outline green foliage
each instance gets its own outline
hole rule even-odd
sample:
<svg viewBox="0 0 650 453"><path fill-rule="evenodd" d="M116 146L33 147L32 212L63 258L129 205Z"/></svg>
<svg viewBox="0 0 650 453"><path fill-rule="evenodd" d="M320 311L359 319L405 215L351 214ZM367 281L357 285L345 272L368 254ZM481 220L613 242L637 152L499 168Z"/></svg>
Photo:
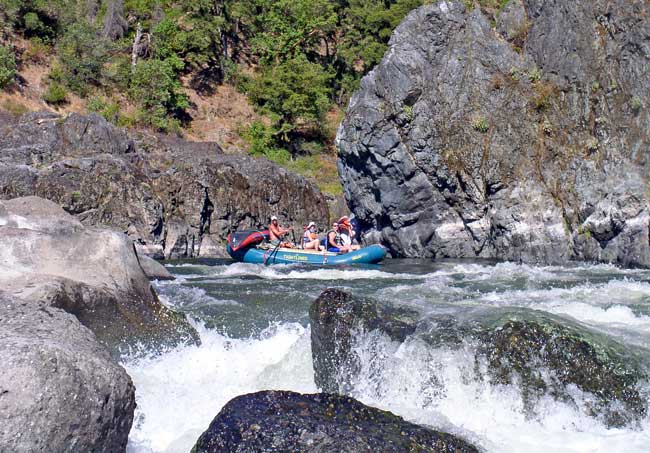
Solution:
<svg viewBox="0 0 650 453"><path fill-rule="evenodd" d="M251 80L247 85L249 96L254 103L259 106L274 119L274 123L281 133L285 134L298 127L310 127L319 128L330 105L329 97L331 93L330 83L334 74L316 63L309 62L305 55L301 54L279 65L265 67L259 75Z"/></svg>
<svg viewBox="0 0 650 453"><path fill-rule="evenodd" d="M30 39L29 46L25 51L22 56L23 60L35 63L44 63L47 57L50 52L50 47L39 37L35 37Z"/></svg>
<svg viewBox="0 0 650 453"><path fill-rule="evenodd" d="M117 102L101 97L96 96L90 99L87 106L88 110L92 112L96 113L103 117L109 122L116 124L118 123L120 106Z"/></svg>
<svg viewBox="0 0 650 453"><path fill-rule="evenodd" d="M85 21L80 21L71 26L59 42L57 47L65 84L74 92L84 97L92 85L100 85L103 66L108 59L109 43L99 36L96 29Z"/></svg>
<svg viewBox="0 0 650 453"><path fill-rule="evenodd" d="M475 131L482 133L487 133L489 129L489 125L485 117L479 116L481 117L476 117L473 121L472 126Z"/></svg>
<svg viewBox="0 0 650 453"><path fill-rule="evenodd" d="M260 121L255 121L246 129L242 131L242 136L249 144L249 154L256 156L267 156L265 157L282 155L284 150L288 155L288 152L278 146L278 132L271 127L266 125Z"/></svg>
<svg viewBox="0 0 650 453"><path fill-rule="evenodd" d="M115 43L103 38L100 29L108 3L101 0L97 17L89 20L88 2L76 0L0 0L0 28L32 40L22 61L44 62L50 53L55 53L58 62L50 74L52 95L60 94L64 87L82 96L124 90L136 105L139 113L131 118L117 114L115 104L103 98L91 98L88 108L119 124L131 125L136 122L166 131L177 129L186 116L188 101L181 88L181 76L199 91L224 82L236 85L269 120L270 138L262 139L257 130L252 148L276 160L284 160L288 149L294 151L320 153L332 139L327 113L336 111L345 104L360 80L384 56L391 33L409 11L428 1L420 0L124 0L123 18L129 18L125 37ZM134 68L131 64L131 48L137 23L150 38L150 44Z"/></svg>
<svg viewBox="0 0 650 453"><path fill-rule="evenodd" d="M14 55L12 50L4 46L0 46L0 88L6 87L9 83L13 81L16 74L16 63Z"/></svg>
<svg viewBox="0 0 650 453"><path fill-rule="evenodd" d="M403 113L407 122L411 122L414 118L414 111L412 106L406 105L403 108Z"/></svg>
<svg viewBox="0 0 650 453"><path fill-rule="evenodd" d="M644 106L643 102L639 97L635 96L636 97L633 97L630 103L632 110L636 112L640 111Z"/></svg>
<svg viewBox="0 0 650 453"><path fill-rule="evenodd" d="M66 102L67 92L64 86L60 84L55 82L55 83L50 84L48 88L42 97L44 101L50 104L57 105L62 104Z"/></svg>
<svg viewBox="0 0 650 453"><path fill-rule="evenodd" d="M177 129L179 125L178 117L190 106L186 95L182 92L180 83L177 77L177 73L184 64L178 58L173 57L165 60L152 59L140 61L135 67L131 78L129 94L131 98L142 106L140 121L159 130L168 132Z"/></svg>

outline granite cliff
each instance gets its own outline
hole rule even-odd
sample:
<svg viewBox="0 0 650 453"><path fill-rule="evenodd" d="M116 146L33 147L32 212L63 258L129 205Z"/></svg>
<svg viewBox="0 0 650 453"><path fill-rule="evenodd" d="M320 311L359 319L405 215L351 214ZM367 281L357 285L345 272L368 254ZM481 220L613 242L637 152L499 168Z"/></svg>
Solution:
<svg viewBox="0 0 650 453"><path fill-rule="evenodd" d="M339 170L349 205L360 220L368 240L384 243L395 256L472 258L481 257L536 263L559 263L575 260L614 262L626 266L650 266L648 191L648 154L650 139L650 26L648 2L588 0L511 0L492 22L479 8L469 12L461 2L443 1L414 10L394 32L385 59L363 80L338 131Z"/></svg>

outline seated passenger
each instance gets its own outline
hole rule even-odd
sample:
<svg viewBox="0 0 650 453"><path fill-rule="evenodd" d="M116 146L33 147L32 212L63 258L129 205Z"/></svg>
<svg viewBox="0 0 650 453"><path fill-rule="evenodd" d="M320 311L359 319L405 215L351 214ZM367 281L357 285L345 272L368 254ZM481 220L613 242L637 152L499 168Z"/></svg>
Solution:
<svg viewBox="0 0 650 453"><path fill-rule="evenodd" d="M286 234L292 230L283 228L279 225L277 216L271 216L271 223L269 226L269 238L271 245L278 247L293 248L293 244L290 242L282 240Z"/></svg>
<svg viewBox="0 0 650 453"><path fill-rule="evenodd" d="M327 247L327 251L335 253L346 253L350 251L349 247L345 246L342 242L339 227L337 223L334 223L332 229L328 231L326 236L323 240L323 245Z"/></svg>
<svg viewBox="0 0 650 453"><path fill-rule="evenodd" d="M353 228L347 216L340 218L338 223L341 237L341 241L344 246L347 246L350 251L358 250L361 248L360 245L352 243L354 239L356 233Z"/></svg>
<svg viewBox="0 0 650 453"><path fill-rule="evenodd" d="M325 247L320 244L318 237L316 225L314 222L310 222L305 229L302 242L303 249L307 250L311 250L324 251Z"/></svg>

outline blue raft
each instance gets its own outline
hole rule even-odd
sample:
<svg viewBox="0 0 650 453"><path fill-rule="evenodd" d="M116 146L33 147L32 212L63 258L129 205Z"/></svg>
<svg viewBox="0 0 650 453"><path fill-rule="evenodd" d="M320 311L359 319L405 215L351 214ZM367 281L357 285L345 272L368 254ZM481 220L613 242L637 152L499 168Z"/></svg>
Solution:
<svg viewBox="0 0 650 453"><path fill-rule="evenodd" d="M380 245L372 245L353 252L341 254L309 250L280 248L263 248L258 246L262 238L267 235L267 232L242 232L241 239L237 238L241 232L236 232L232 239L228 237L227 251L234 260L241 262L257 264L296 264L329 265L358 264L374 264L383 260L387 253L385 248Z"/></svg>

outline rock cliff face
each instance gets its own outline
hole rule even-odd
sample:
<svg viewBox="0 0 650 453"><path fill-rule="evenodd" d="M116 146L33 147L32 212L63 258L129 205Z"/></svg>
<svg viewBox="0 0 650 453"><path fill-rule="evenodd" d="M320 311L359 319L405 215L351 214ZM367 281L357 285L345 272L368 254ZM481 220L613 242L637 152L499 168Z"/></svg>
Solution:
<svg viewBox="0 0 650 453"><path fill-rule="evenodd" d="M272 214L278 215L284 223L298 227L312 220L324 225L328 223L328 206L320 191L304 179L265 160L224 154L215 143L194 143L176 139L135 133L131 136L95 115L83 116L73 114L65 118L49 113L26 114L19 119L3 118L7 120L0 128L0 199L36 195L54 201L86 225L111 227L127 233L145 253L159 257L183 257L216 256L223 254L223 243L230 230L242 227L261 227L267 225Z"/></svg>
<svg viewBox="0 0 650 453"><path fill-rule="evenodd" d="M485 257L537 263L558 263L574 260L612 261L625 265L650 266L648 191L650 126L650 7L647 2L618 0L510 0L493 25L478 8L468 12L461 2L442 1L413 11L395 31L382 63L363 80L359 91L353 96L345 119L338 132L339 168L348 202L371 239L385 243L395 255L431 257Z"/></svg>
<svg viewBox="0 0 650 453"><path fill-rule="evenodd" d="M114 452L125 451L135 407L135 389L125 370L112 361L108 353L97 341L91 331L81 325L75 317L59 309L38 303L22 301L0 295L0 356L2 360L2 371L0 375L0 451L25 452L55 451L60 452Z"/></svg>

